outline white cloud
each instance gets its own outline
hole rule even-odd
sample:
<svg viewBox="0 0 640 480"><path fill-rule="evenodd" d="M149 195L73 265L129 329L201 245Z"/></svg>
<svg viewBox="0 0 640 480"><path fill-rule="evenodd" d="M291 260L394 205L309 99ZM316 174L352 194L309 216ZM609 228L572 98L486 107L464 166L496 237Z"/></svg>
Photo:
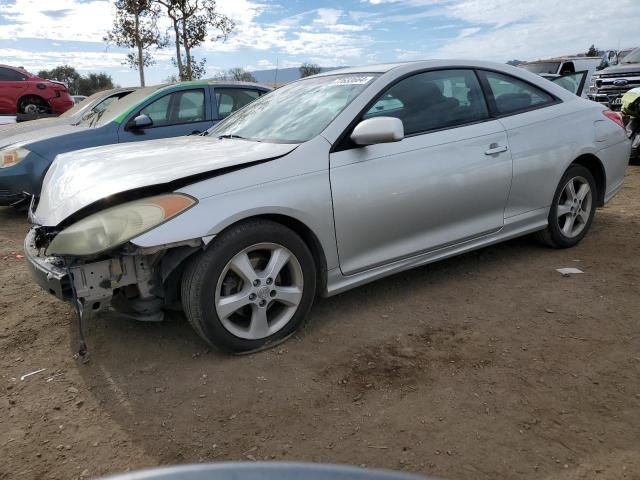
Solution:
<svg viewBox="0 0 640 480"><path fill-rule="evenodd" d="M69 64L80 70L95 70L112 67L120 67L127 56L123 53L111 52L91 52L73 51L61 52L57 51L25 52L24 50L7 48L0 48L0 57L6 63L18 66L22 66L29 71L35 73L39 70L44 69L50 69L63 64Z"/></svg>
<svg viewBox="0 0 640 480"><path fill-rule="evenodd" d="M84 2L77 0L56 0L49 5L50 11L43 7L43 0L15 0L15 3L6 4L0 3L0 13L5 19L15 23L0 25L0 39L31 38L46 38L52 40L83 41L101 41L104 36L111 26L113 18L113 9L112 2L105 0L91 0ZM54 16L44 13L53 11L61 13Z"/></svg>
<svg viewBox="0 0 640 480"><path fill-rule="evenodd" d="M356 22L352 16L339 9L320 8L293 15L272 23L261 22L259 17L267 10L267 5L254 3L249 0L218 0L219 9L236 21L236 29L226 42L207 42L204 49L210 52L236 52L246 49L272 52L274 58L281 54L298 57L302 61L311 61L325 65L340 65L354 62L361 57L363 50L373 43L371 36L365 33L371 26L365 21Z"/></svg>
<svg viewBox="0 0 640 480"><path fill-rule="evenodd" d="M616 48L620 40L623 46L640 45L640 29L637 24L640 14L640 2L636 0L619 0L609 8L602 8L602 0L583 0L579 2L550 0L538 0L534 6L531 2L514 2L510 0L457 0L446 6L446 14L449 18L463 21L474 26L475 32L468 30L466 35L461 35L443 45L436 53L437 57L479 58L503 61L516 58L528 60L572 53L584 52L592 43L601 48Z"/></svg>

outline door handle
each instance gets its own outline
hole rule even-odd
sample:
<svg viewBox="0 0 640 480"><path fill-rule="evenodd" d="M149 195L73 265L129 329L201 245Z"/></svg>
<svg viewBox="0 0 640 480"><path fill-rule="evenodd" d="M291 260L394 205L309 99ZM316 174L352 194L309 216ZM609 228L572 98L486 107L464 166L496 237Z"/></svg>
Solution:
<svg viewBox="0 0 640 480"><path fill-rule="evenodd" d="M485 151L485 155L493 155L502 153L507 151L509 147L505 146L501 146L496 143L492 143L487 151Z"/></svg>

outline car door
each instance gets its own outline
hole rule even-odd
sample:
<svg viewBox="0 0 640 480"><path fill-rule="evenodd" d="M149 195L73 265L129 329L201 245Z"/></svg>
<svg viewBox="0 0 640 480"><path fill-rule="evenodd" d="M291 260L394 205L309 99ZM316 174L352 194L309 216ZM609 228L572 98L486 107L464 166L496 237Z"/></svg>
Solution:
<svg viewBox="0 0 640 480"><path fill-rule="evenodd" d="M505 214L506 219L526 218L529 223L536 218L546 223L549 207L559 180L558 170L576 150L568 133L583 128L584 119L579 115L567 115L561 101L539 86L509 75L493 71L478 70L493 115L502 123L506 130L513 161L513 179Z"/></svg>
<svg viewBox="0 0 640 480"><path fill-rule="evenodd" d="M213 125L211 109L211 97L209 88L203 87L174 90L148 100L144 105L136 108L122 124L119 133L119 142L138 141L189 135L202 133ZM140 115L147 115L152 121L152 125L142 128L135 128L132 121Z"/></svg>
<svg viewBox="0 0 640 480"><path fill-rule="evenodd" d="M216 109L214 114L215 122L222 120L231 114L258 98L266 92L258 89L249 88L241 86L230 86L228 87L215 87L214 92Z"/></svg>
<svg viewBox="0 0 640 480"><path fill-rule="evenodd" d="M15 114L17 110L17 106L19 98L27 87L27 77L19 72L9 68L0 67L0 113L9 114Z"/></svg>
<svg viewBox="0 0 640 480"><path fill-rule="evenodd" d="M556 83L571 92L578 96L583 96L585 83L586 84L589 71L586 70L577 72L569 73L549 80Z"/></svg>
<svg viewBox="0 0 640 480"><path fill-rule="evenodd" d="M361 119L379 116L392 116L402 120L406 137L401 141L360 147L348 142L339 145L330 155L330 178L334 207L334 216L341 270L347 275L494 232L502 228L504 221L504 211L511 180L511 161L504 129L499 121L491 119L476 73L469 69L427 71L400 80L380 95Z"/></svg>

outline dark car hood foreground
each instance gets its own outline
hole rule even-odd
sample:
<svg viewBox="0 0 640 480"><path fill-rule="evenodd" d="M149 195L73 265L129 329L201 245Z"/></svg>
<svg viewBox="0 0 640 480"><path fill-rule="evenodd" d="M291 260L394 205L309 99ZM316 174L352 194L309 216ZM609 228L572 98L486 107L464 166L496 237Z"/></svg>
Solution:
<svg viewBox="0 0 640 480"><path fill-rule="evenodd" d="M254 162L283 156L295 149L297 144L265 143L235 139L218 139L200 136L191 136L141 142L133 144L119 144L87 149L58 155L46 175L38 205L33 220L40 225L55 226L76 212L98 201L117 194L151 186L164 185L181 179L192 178L194 182L202 179L203 174Z"/></svg>
<svg viewBox="0 0 640 480"><path fill-rule="evenodd" d="M65 117L62 118L58 117L52 117L48 118L44 118L17 123L0 124L0 144L4 144L4 139L11 136L42 129L58 125L65 125L70 123L70 119Z"/></svg>
<svg viewBox="0 0 640 480"><path fill-rule="evenodd" d="M27 126L22 124L13 124L11 128L0 132L0 149L11 145L24 146L55 137L88 130L88 127L75 126L71 125L66 122L61 123L58 119L54 118L52 122L47 122L47 119L33 121L35 123L43 121L47 123L45 128L31 128L31 125ZM25 122L25 124L32 124L32 122Z"/></svg>

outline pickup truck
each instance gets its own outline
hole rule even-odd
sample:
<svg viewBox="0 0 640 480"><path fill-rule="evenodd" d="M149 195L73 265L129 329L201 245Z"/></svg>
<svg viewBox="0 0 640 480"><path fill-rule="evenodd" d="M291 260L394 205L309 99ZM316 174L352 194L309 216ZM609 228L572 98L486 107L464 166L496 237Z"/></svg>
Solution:
<svg viewBox="0 0 640 480"><path fill-rule="evenodd" d="M620 59L612 65L599 71L592 75L587 95L589 99L602 104L612 110L619 111L622 105L622 97L625 93L633 88L640 87L640 48L636 48L621 59Z"/></svg>

